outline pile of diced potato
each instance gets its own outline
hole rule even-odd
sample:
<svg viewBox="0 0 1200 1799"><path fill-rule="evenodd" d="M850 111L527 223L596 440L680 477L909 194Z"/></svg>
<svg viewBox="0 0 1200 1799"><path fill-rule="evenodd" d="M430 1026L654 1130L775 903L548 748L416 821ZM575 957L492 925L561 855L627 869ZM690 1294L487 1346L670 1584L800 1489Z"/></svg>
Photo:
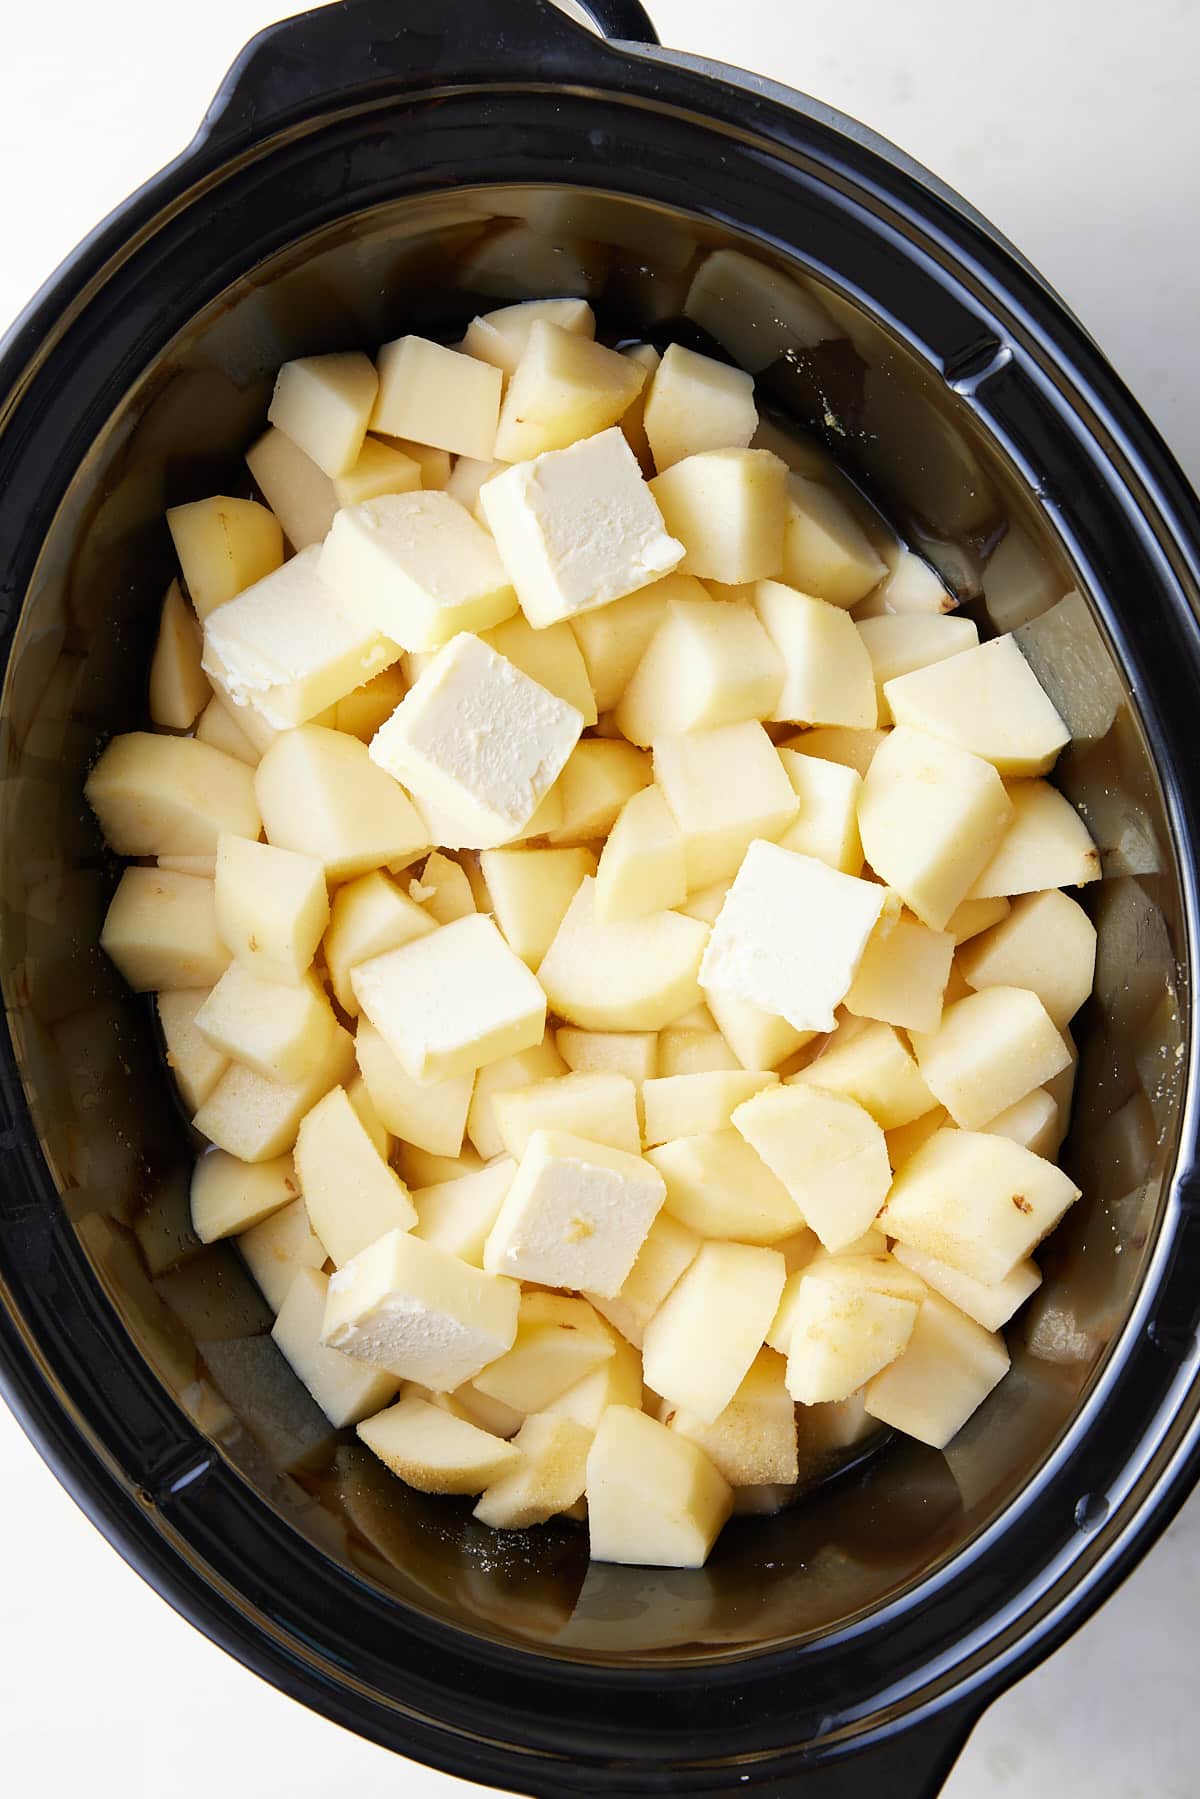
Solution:
<svg viewBox="0 0 1200 1799"><path fill-rule="evenodd" d="M479 1496L475 1516L498 1529L586 1515L595 1558L699 1566L731 1511L778 1507L804 1476L813 1445L845 1448L881 1423L944 1447L1009 1367L1001 1329L1041 1279L1031 1254L1078 1195L1054 1160L1066 1128L1075 1056L1067 1024L1093 985L1094 927L1064 889L1099 875L1087 829L1046 777L1069 734L1010 636L983 643L929 568L879 531L804 447L758 419L751 376L686 348L604 348L582 300L518 304L474 321L458 349L406 336L379 353L313 356L280 370L267 431L246 458L265 502L216 496L168 513L183 578L167 594L149 683L152 730L116 737L93 766L86 792L112 849L130 859L108 913L102 943L133 989L155 992L169 1066L202 1138L191 1207L201 1240L235 1237L276 1316L275 1340L320 1407L415 1488Z"/></svg>

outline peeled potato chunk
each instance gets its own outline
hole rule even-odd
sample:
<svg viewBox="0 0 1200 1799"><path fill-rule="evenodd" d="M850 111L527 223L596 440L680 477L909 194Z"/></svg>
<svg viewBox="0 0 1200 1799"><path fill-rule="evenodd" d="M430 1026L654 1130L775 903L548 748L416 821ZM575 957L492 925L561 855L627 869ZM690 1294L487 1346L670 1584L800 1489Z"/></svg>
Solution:
<svg viewBox="0 0 1200 1799"><path fill-rule="evenodd" d="M487 1488L476 1505L474 1516L497 1529L527 1529L571 1508L585 1491L587 1460L593 1439L591 1432L569 1418L543 1413L528 1417L511 1442L523 1457L518 1467Z"/></svg>
<svg viewBox="0 0 1200 1799"><path fill-rule="evenodd" d="M357 1424L357 1436L388 1468L407 1484L423 1492L478 1494L520 1466L520 1451L511 1444L417 1396L406 1394L397 1404Z"/></svg>
<svg viewBox="0 0 1200 1799"><path fill-rule="evenodd" d="M696 1444L629 1406L613 1405L602 1416L587 1460L586 1483L591 1559L654 1566L701 1568L733 1505L730 1487L711 1461Z"/></svg>
<svg viewBox="0 0 1200 1799"><path fill-rule="evenodd" d="M990 1333L935 1293L923 1301L905 1351L867 1385L865 1402L869 1415L937 1449L943 1449L1009 1369L1009 1357L1002 1338Z"/></svg>
<svg viewBox="0 0 1200 1799"><path fill-rule="evenodd" d="M764 1347L752 1365L733 1398L715 1420L707 1423L685 1409L667 1407L663 1420L670 1429L702 1449L726 1481L735 1488L795 1481L799 1477L795 1406L786 1384L783 1358Z"/></svg>
<svg viewBox="0 0 1200 1799"><path fill-rule="evenodd" d="M218 932L232 954L260 979L298 985L310 965L330 917L324 868L317 859L226 832L218 837L214 885L214 899Z"/></svg>
<svg viewBox="0 0 1200 1799"><path fill-rule="evenodd" d="M281 566L283 559L283 534L279 519L255 501L218 496L169 509L167 520L191 601L201 622L239 593Z"/></svg>
<svg viewBox="0 0 1200 1799"><path fill-rule="evenodd" d="M683 573L731 584L775 578L783 573L785 524L787 504L787 472L784 464L768 451L724 448L690 455L653 479L649 487L661 511L669 534L684 545Z"/></svg>
<svg viewBox="0 0 1200 1799"><path fill-rule="evenodd" d="M594 879L582 882L537 973L552 1009L574 1025L593 1030L659 1030L701 999L698 973L707 933L705 926L668 910L613 924L601 925L594 916Z"/></svg>
<svg viewBox="0 0 1200 1799"><path fill-rule="evenodd" d="M805 1221L829 1250L843 1249L869 1228L886 1200L892 1177L883 1132L864 1108L851 1099L805 1087L775 1085L743 1103L733 1113L733 1125L784 1184Z"/></svg>
<svg viewBox="0 0 1200 1799"><path fill-rule="evenodd" d="M970 995L947 1008L936 1031L928 1034L915 1033L912 1040L923 1080L957 1124L965 1130L976 1130L1068 1066L1071 1054L1037 995L1023 988L995 986Z"/></svg>
<svg viewBox="0 0 1200 1799"><path fill-rule="evenodd" d="M895 723L921 730L990 761L1002 775L1013 777L1045 774L1069 739L1069 732L1010 634L885 682L885 695Z"/></svg>
<svg viewBox="0 0 1200 1799"><path fill-rule="evenodd" d="M705 1242L645 1331L643 1354L646 1383L661 1396L711 1424L733 1398L759 1352L776 1313L786 1273L783 1257L773 1249L728 1242Z"/></svg>
<svg viewBox="0 0 1200 1799"><path fill-rule="evenodd" d="M222 830L256 839L260 825L253 772L243 763L194 739L135 732L113 737L89 773L84 791L111 849L125 856L213 855Z"/></svg>
<svg viewBox="0 0 1200 1799"><path fill-rule="evenodd" d="M622 733L633 743L648 747L663 736L755 719L777 717L786 666L763 623L748 603L712 599L707 596L670 598L660 625L616 706L616 721Z"/></svg>
<svg viewBox="0 0 1200 1799"><path fill-rule="evenodd" d="M340 1267L390 1230L410 1228L418 1216L407 1190L375 1147L343 1088L335 1087L301 1121L294 1152L296 1171L314 1231L325 1245L331 1260Z"/></svg>
<svg viewBox="0 0 1200 1799"><path fill-rule="evenodd" d="M500 412L492 453L501 461L517 464L550 451L560 450L615 425L645 383L645 371L621 355L543 317L533 320L523 353L513 373Z"/></svg>
<svg viewBox="0 0 1200 1799"><path fill-rule="evenodd" d="M201 667L201 638L195 616L184 600L177 582L172 582L163 604L158 635L150 672L149 705L151 719L157 725L180 730L189 730L211 697L211 689Z"/></svg>
<svg viewBox="0 0 1200 1799"><path fill-rule="evenodd" d="M107 911L99 943L135 992L180 988L212 988L229 964L229 951L217 934L212 881L159 868L130 867L125 870Z"/></svg>
<svg viewBox="0 0 1200 1799"><path fill-rule="evenodd" d="M1083 885L1101 878L1101 856L1084 822L1063 794L1043 780L1012 782L1006 790L1011 810L1007 825L992 854L973 881L966 898L974 899L1015 896L1048 888Z"/></svg>

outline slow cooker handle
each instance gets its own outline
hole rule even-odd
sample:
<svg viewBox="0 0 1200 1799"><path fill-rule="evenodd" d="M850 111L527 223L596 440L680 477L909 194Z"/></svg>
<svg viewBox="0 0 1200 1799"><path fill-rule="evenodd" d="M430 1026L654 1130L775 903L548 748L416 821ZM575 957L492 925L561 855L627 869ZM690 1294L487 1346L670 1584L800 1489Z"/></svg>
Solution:
<svg viewBox="0 0 1200 1799"><path fill-rule="evenodd" d="M740 1796L769 1791L772 1799L862 1799L865 1793L873 1799L937 1799L984 1708L975 1702L947 1707L926 1720L845 1758L771 1781L761 1787L743 1782L706 1794L705 1799L736 1799Z"/></svg>

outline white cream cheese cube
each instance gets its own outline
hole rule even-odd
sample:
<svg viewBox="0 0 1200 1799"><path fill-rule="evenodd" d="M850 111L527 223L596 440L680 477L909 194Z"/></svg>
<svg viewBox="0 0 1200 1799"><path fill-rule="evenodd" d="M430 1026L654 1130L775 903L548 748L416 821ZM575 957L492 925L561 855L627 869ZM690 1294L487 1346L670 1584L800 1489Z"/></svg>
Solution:
<svg viewBox="0 0 1200 1799"><path fill-rule="evenodd" d="M413 1191L411 1197L417 1216L413 1234L475 1266L482 1267L484 1248L516 1172L517 1163L509 1157L447 1181Z"/></svg>
<svg viewBox="0 0 1200 1799"><path fill-rule="evenodd" d="M709 450L748 447L758 426L753 377L742 370L677 344L669 345L646 388L644 426L656 469L661 472L687 456Z"/></svg>
<svg viewBox="0 0 1200 1799"><path fill-rule="evenodd" d="M928 1286L988 1331L999 1331L1042 1283L1042 1273L1033 1260L1020 1261L1002 1281L989 1286L905 1244L897 1243L894 1252L897 1261L920 1277Z"/></svg>
<svg viewBox="0 0 1200 1799"><path fill-rule="evenodd" d="M701 452L676 463L650 483L650 491L661 510L667 531L684 546L683 572L729 585L779 577L783 573L785 520L787 504L787 469L770 451L731 448Z"/></svg>
<svg viewBox="0 0 1200 1799"><path fill-rule="evenodd" d="M370 422L372 430L481 460L493 458L503 382L502 373L490 365L422 337L409 335L384 345L378 355L379 387Z"/></svg>
<svg viewBox="0 0 1200 1799"><path fill-rule="evenodd" d="M331 1278L322 1339L328 1345L398 1376L443 1392L453 1390L511 1349L516 1336L520 1292L517 1283L479 1270L406 1232L389 1231Z"/></svg>
<svg viewBox="0 0 1200 1799"><path fill-rule="evenodd" d="M660 737L776 715L784 679L784 662L753 609L746 602L717 600L707 597L670 599L660 626L619 701L615 715L618 728L631 742L648 747Z"/></svg>
<svg viewBox="0 0 1200 1799"><path fill-rule="evenodd" d="M229 953L216 931L212 881L162 868L126 867L105 916L99 943L134 992L182 988L212 988L229 963Z"/></svg>
<svg viewBox="0 0 1200 1799"><path fill-rule="evenodd" d="M301 1121L294 1152L296 1171L313 1227L335 1265L342 1266L388 1231L409 1229L418 1217L407 1191L372 1142L343 1087L335 1087Z"/></svg>
<svg viewBox="0 0 1200 1799"><path fill-rule="evenodd" d="M646 1326L697 1253L700 1245L700 1237L664 1210L656 1218L639 1251L636 1259L618 1294L611 1296L588 1295L596 1309L634 1347L641 1349Z"/></svg>
<svg viewBox="0 0 1200 1799"><path fill-rule="evenodd" d="M385 865L396 869L428 852L430 839L423 821L399 784L371 762L366 746L345 734L316 725L306 725L282 734L264 755L254 774L254 790L269 843L320 860L330 882L344 881Z"/></svg>
<svg viewBox="0 0 1200 1799"><path fill-rule="evenodd" d="M944 1448L1009 1369L1009 1356L1002 1337L990 1333L935 1293L924 1299L905 1352L867 1385L865 1399L867 1414L938 1450Z"/></svg>
<svg viewBox="0 0 1200 1799"><path fill-rule="evenodd" d="M854 623L844 611L777 581L759 581L753 590L754 608L785 669L783 684L770 717L811 726L839 726L858 729L874 729L878 720L878 703L870 658Z"/></svg>
<svg viewBox="0 0 1200 1799"><path fill-rule="evenodd" d="M296 551L321 543L330 528L338 503L333 481L282 432L271 426L247 451L245 461L264 496L276 523ZM282 562L282 543L278 556L232 590L238 592Z"/></svg>
<svg viewBox="0 0 1200 1799"><path fill-rule="evenodd" d="M283 560L283 535L279 518L255 501L219 496L168 509L166 518L191 602L201 623L213 611L280 566Z"/></svg>
<svg viewBox="0 0 1200 1799"><path fill-rule="evenodd" d="M603 1413L588 1457L586 1485L590 1554L593 1561L657 1567L701 1568L732 1508L732 1489L701 1449L694 1443L632 1407L615 1405Z"/></svg>
<svg viewBox="0 0 1200 1799"><path fill-rule="evenodd" d="M1000 773L1013 778L1046 774L1071 735L1011 635L1005 635L932 665L894 678L886 683L885 695L895 721L929 733L992 763Z"/></svg>
<svg viewBox="0 0 1200 1799"><path fill-rule="evenodd" d="M414 1079L427 1080L472 1073L476 1068L540 1043L545 1030L546 996L535 978L504 941L491 918L475 914L357 966L350 976L361 1008Z"/></svg>
<svg viewBox="0 0 1200 1799"><path fill-rule="evenodd" d="M329 923L324 935L323 953L334 994L341 1008L352 1017L358 1015L358 1004L349 975L357 964L434 931L436 922L383 871L376 869L338 886L329 909Z"/></svg>
<svg viewBox="0 0 1200 1799"><path fill-rule="evenodd" d="M671 910L604 925L594 915L594 878L581 883L537 972L551 1008L565 1021L587 1030L657 1031L701 1001L698 973L709 927Z"/></svg>
<svg viewBox="0 0 1200 1799"><path fill-rule="evenodd" d="M110 848L121 856L208 856L215 853L220 832L226 831L257 838L260 822L252 772L244 763L194 739L134 731L112 738L88 774L83 791Z"/></svg>
<svg viewBox="0 0 1200 1799"><path fill-rule="evenodd" d="M492 848L519 834L557 778L583 730L581 713L535 682L475 636L462 633L438 652L369 747L372 760L413 792L419 803L453 816L461 827L450 847Z"/></svg>
<svg viewBox="0 0 1200 1799"><path fill-rule="evenodd" d="M1006 787L1012 814L995 852L974 881L967 897L974 899L1019 895L1051 888L1086 884L1101 877L1101 856L1079 814L1061 792L1043 780L1015 781Z"/></svg>
<svg viewBox="0 0 1200 1799"><path fill-rule="evenodd" d="M501 408L493 453L499 460L516 463L567 447L615 426L645 385L646 371L628 358L543 318L534 321Z"/></svg>
<svg viewBox="0 0 1200 1799"><path fill-rule="evenodd" d="M704 731L660 737L653 746L653 775L683 833L689 891L707 887L738 870L753 839L779 836L795 818L800 803L767 733L755 720Z"/></svg>
<svg viewBox="0 0 1200 1799"><path fill-rule="evenodd" d="M294 1201L300 1192L291 1155L282 1155L252 1164L223 1151L211 1148L197 1158L190 1183L190 1210L193 1229L203 1243L209 1243L248 1231Z"/></svg>
<svg viewBox="0 0 1200 1799"><path fill-rule="evenodd" d="M508 1155L521 1158L534 1131L563 1132L639 1156L641 1147L636 1087L627 1076L614 1072L567 1073L508 1093L498 1093L493 1100L493 1113Z"/></svg>
<svg viewBox="0 0 1200 1799"><path fill-rule="evenodd" d="M316 858L223 832L218 838L214 883L214 900L218 932L234 956L262 980L297 985L311 964L330 917L324 868Z"/></svg>
<svg viewBox="0 0 1200 1799"><path fill-rule="evenodd" d="M697 1415L704 1423L712 1423L733 1398L760 1351L776 1313L786 1274L784 1258L774 1249L727 1242L706 1242L646 1328L643 1351L646 1384L668 1401Z"/></svg>
<svg viewBox="0 0 1200 1799"><path fill-rule="evenodd" d="M800 1404L810 1405L844 1401L903 1353L913 1333L920 1307L913 1300L876 1290L863 1284L828 1281L811 1269L800 1274L792 1317L786 1376L788 1393Z"/></svg>
<svg viewBox="0 0 1200 1799"><path fill-rule="evenodd" d="M183 598L178 582L172 582L164 600L149 679L149 709L152 722L158 726L181 730L188 730L211 698L211 689L201 667L201 637L195 614Z"/></svg>
<svg viewBox="0 0 1200 1799"><path fill-rule="evenodd" d="M879 885L841 874L814 858L801 856L759 839L750 846L711 933L701 968L701 985L779 1013L797 1030L832 1031L835 1009L846 995L883 906L884 894Z"/></svg>
<svg viewBox="0 0 1200 1799"><path fill-rule="evenodd" d="M417 1490L434 1493L477 1494L520 1466L520 1452L503 1439L417 1395L407 1392L397 1404L358 1424L358 1438L400 1479Z"/></svg>
<svg viewBox="0 0 1200 1799"><path fill-rule="evenodd" d="M610 1298L619 1292L664 1201L666 1189L661 1175L640 1157L560 1131L535 1131L530 1137L515 1178L485 1249L485 1268L547 1285L589 1291Z"/></svg>
<svg viewBox="0 0 1200 1799"><path fill-rule="evenodd" d="M527 345L534 325L540 318L576 336L595 339L595 316L588 302L580 297L519 302L476 317L467 328L462 344L462 351L498 368L507 376L514 374Z"/></svg>
<svg viewBox="0 0 1200 1799"><path fill-rule="evenodd" d="M830 488L796 473L787 477L786 522L782 569L786 583L838 607L849 608L864 597L887 573L886 566L846 502Z"/></svg>
<svg viewBox="0 0 1200 1799"><path fill-rule="evenodd" d="M339 1429L375 1414L395 1396L397 1378L325 1346L320 1339L327 1299L328 1277L317 1269L306 1267L296 1269L273 1327L272 1338L331 1425Z"/></svg>
<svg viewBox="0 0 1200 1799"><path fill-rule="evenodd" d="M360 1018L355 1039L356 1056L371 1103L387 1130L407 1144L436 1156L458 1157L460 1153L474 1086L471 1072L428 1081L414 1080L367 1018Z"/></svg>
<svg viewBox="0 0 1200 1799"><path fill-rule="evenodd" d="M480 487L479 501L527 620L538 628L624 597L666 575L682 560L683 548L666 531L661 513L622 432L617 427L516 464Z"/></svg>
<svg viewBox="0 0 1200 1799"><path fill-rule="evenodd" d="M805 1221L786 1187L735 1129L727 1129L677 1138L647 1150L646 1159L661 1173L667 1185L666 1212L702 1238L733 1239L742 1243L774 1245L795 1236Z"/></svg>
<svg viewBox="0 0 1200 1799"><path fill-rule="evenodd" d="M778 839L781 847L819 859L844 874L858 876L862 872L863 856L857 813L862 780L855 769L780 747L778 754L800 805L797 816Z"/></svg>
<svg viewBox="0 0 1200 1799"><path fill-rule="evenodd" d="M339 477L351 471L359 457L377 394L378 376L368 357L360 352L344 352L296 359L281 365L268 412L269 421L293 441L328 477Z"/></svg>
<svg viewBox="0 0 1200 1799"><path fill-rule="evenodd" d="M474 1517L495 1529L526 1529L568 1510L581 1498L586 1480L587 1457L592 1443L592 1433L570 1418L542 1413L528 1417L512 1442L523 1457L520 1467L487 1488L475 1506Z"/></svg>
<svg viewBox="0 0 1200 1799"><path fill-rule="evenodd" d="M325 1246L313 1232L303 1197L298 1197L255 1226L238 1234L237 1248L272 1311L279 1313L295 1274L299 1268L321 1269L327 1258Z"/></svg>
<svg viewBox="0 0 1200 1799"><path fill-rule="evenodd" d="M188 1113L194 1113L207 1097L228 1065L228 1057L214 1047L195 1026L195 1018L207 998L207 989L177 989L157 992L156 1004L165 1047L165 1058Z"/></svg>
<svg viewBox="0 0 1200 1799"><path fill-rule="evenodd" d="M806 1222L830 1251L842 1250L872 1226L888 1195L892 1175L883 1132L866 1111L853 1100L801 1086L774 1086L740 1105L733 1114L733 1125L784 1184Z"/></svg>

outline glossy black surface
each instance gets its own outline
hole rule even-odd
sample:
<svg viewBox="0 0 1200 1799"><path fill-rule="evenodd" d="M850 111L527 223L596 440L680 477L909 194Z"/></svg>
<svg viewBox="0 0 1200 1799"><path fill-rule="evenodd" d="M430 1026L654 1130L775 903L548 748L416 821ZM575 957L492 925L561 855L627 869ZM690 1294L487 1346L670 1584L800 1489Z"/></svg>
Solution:
<svg viewBox="0 0 1200 1799"><path fill-rule="evenodd" d="M9 1394L51 1462L130 1560L203 1628L281 1687L368 1735L474 1779L545 1794L761 1791L912 1796L934 1790L978 1708L1092 1606L1167 1518L1196 1472L1195 1329L1200 1308L1190 1014L1197 800L1193 755L1200 536L1194 497L1102 359L1037 280L955 203L819 108L600 45L536 0L482 0L414 25L400 4L337 7L270 32L246 53L195 148L87 245L13 334L0 365L0 620L9 670L0 717L1 959L9 1021L0 1085L0 1361ZM157 1064L147 1009L124 994L94 944L112 876L79 796L80 777L100 741L142 717L147 649L171 561L162 508L237 480L281 359L420 329L452 334L479 304L556 287L589 292L608 331L701 340L682 311L699 258L729 243L755 260L725 271L721 311L770 404L820 437L995 629L1017 628L1074 730L1060 773L1104 850L1099 991L1079 1021L1079 1105L1067 1156L1086 1193L1047 1256L1047 1286L1016 1333L1016 1371L943 1457L914 1447L887 1451L790 1514L737 1525L698 1574L588 1567L575 1532L496 1539L456 1504L407 1493L326 1428L262 1335L269 1319L231 1249L199 1250L186 1223L186 1137Z"/></svg>

